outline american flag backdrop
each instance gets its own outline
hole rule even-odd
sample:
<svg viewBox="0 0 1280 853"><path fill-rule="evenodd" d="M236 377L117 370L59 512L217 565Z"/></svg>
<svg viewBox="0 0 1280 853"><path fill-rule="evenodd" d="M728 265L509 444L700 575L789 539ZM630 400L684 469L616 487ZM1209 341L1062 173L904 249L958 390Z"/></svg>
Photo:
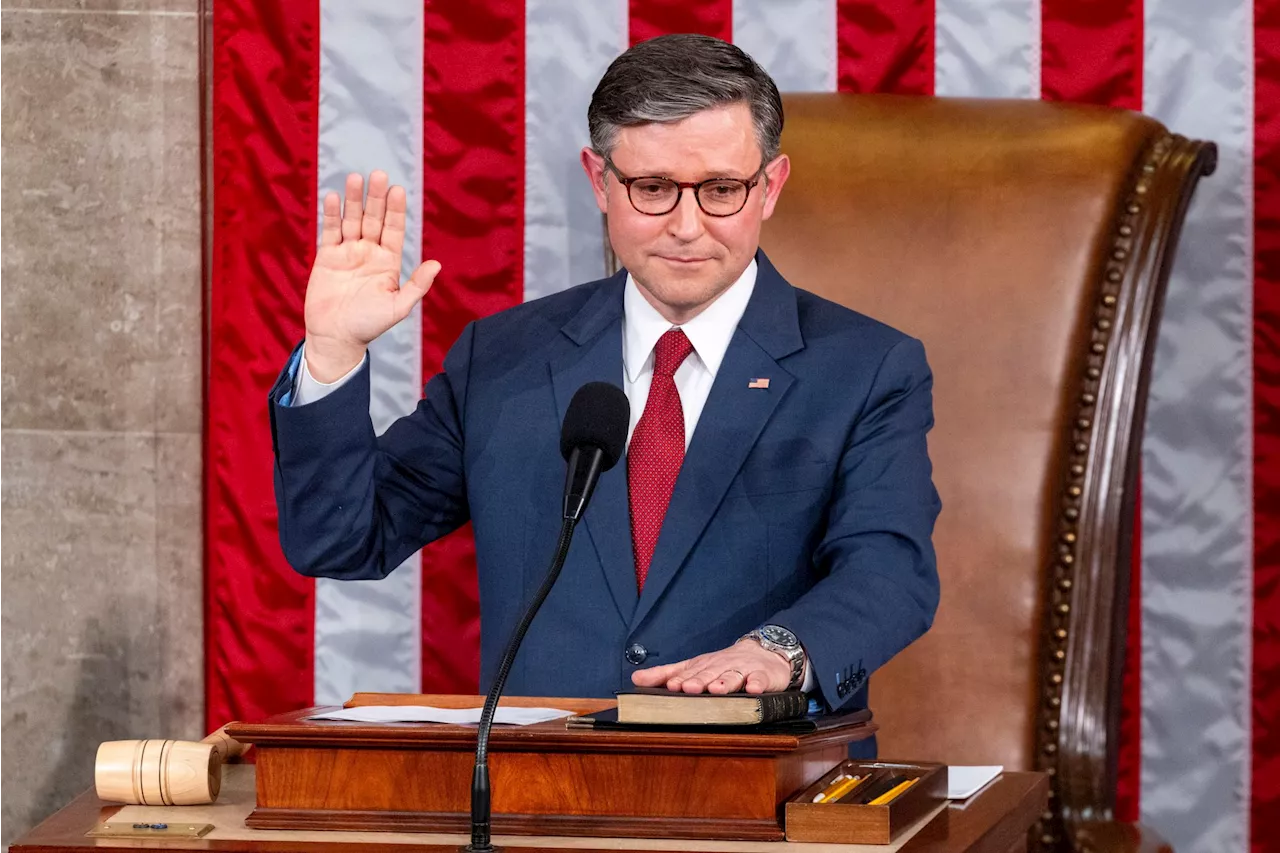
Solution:
<svg viewBox="0 0 1280 853"><path fill-rule="evenodd" d="M601 221L578 163L590 92L612 58L635 41L667 32L700 32L735 41L764 65L784 91L882 92L1081 101L1144 110L1181 133L1219 144L1219 171L1200 185L1184 231L1159 338L1144 441L1140 551L1126 687L1120 817L1145 820L1185 852L1280 851L1280 160L1280 0L418 0L217 0L213 4L211 119L212 250L209 254L205 449L207 714L210 726L318 703L340 702L356 690L476 692L478 628L472 549L466 529L433 545L382 582L311 581L290 571L278 545L265 395L302 331L303 295L318 233L318 198L350 172L382 168L409 191L405 276L424 256L441 260L444 270L422 307L374 345L372 417L377 430L411 409L466 321L603 275Z"/></svg>

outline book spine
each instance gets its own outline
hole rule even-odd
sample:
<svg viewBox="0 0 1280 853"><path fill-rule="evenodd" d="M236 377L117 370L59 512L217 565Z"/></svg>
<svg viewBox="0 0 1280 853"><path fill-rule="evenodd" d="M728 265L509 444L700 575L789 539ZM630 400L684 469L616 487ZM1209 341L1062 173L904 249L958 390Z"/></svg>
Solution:
<svg viewBox="0 0 1280 853"><path fill-rule="evenodd" d="M798 691L788 691L780 693L761 695L760 700L760 723L767 723L780 721L802 716L807 709L808 702L804 694Z"/></svg>

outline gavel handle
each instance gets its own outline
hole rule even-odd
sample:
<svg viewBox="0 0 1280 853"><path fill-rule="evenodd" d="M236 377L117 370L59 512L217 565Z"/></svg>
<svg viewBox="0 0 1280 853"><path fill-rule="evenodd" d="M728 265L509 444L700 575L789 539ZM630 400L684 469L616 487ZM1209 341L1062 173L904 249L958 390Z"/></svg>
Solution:
<svg viewBox="0 0 1280 853"><path fill-rule="evenodd" d="M232 723L228 723L204 738L201 742L212 744L221 761L225 762L242 755L251 745L247 745L233 739L227 733L225 728Z"/></svg>

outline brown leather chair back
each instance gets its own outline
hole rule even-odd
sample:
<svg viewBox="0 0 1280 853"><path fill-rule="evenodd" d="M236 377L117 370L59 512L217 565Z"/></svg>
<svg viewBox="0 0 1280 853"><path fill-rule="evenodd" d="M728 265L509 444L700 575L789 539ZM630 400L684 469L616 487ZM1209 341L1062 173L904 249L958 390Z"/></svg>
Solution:
<svg viewBox="0 0 1280 853"><path fill-rule="evenodd" d="M792 172L761 245L790 282L881 320L923 340L934 374L935 425L929 446L944 507L934 535L943 592L933 630L871 679L871 703L880 724L880 752L884 756L1055 770L1056 801L1070 820L1108 818L1114 801L1115 736L1141 419L1159 309L1180 224L1197 177L1213 171L1214 147L1171 135L1153 119L1119 110L1012 101L971 101L830 94L787 97L783 151L791 156ZM1044 832L1062 833L1057 818Z"/></svg>

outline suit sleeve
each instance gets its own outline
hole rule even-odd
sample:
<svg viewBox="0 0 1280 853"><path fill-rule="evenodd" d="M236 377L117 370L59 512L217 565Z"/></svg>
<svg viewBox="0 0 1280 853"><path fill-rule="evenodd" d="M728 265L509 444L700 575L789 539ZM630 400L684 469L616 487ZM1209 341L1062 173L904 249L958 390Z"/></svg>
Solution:
<svg viewBox="0 0 1280 853"><path fill-rule="evenodd" d="M368 361L346 382L320 400L303 405L288 405L297 363L293 357L270 393L269 406L275 460L274 477L281 546L290 565L302 575L342 579L377 579L385 576L419 548L464 524L470 518L465 487L462 421L469 370L472 329L469 325L446 357L444 370L430 381L415 411L397 421L380 437L375 435L369 415L370 382Z"/></svg>
<svg viewBox="0 0 1280 853"><path fill-rule="evenodd" d="M820 689L830 708L838 709L855 697L871 673L929 629L938 606L939 585L932 533L941 504L933 483L925 436L932 426L932 377L920 342L907 338L891 348L883 359L862 410L847 439L839 466L825 532L813 557L824 578L788 608L769 621L791 629L803 642Z"/></svg>

